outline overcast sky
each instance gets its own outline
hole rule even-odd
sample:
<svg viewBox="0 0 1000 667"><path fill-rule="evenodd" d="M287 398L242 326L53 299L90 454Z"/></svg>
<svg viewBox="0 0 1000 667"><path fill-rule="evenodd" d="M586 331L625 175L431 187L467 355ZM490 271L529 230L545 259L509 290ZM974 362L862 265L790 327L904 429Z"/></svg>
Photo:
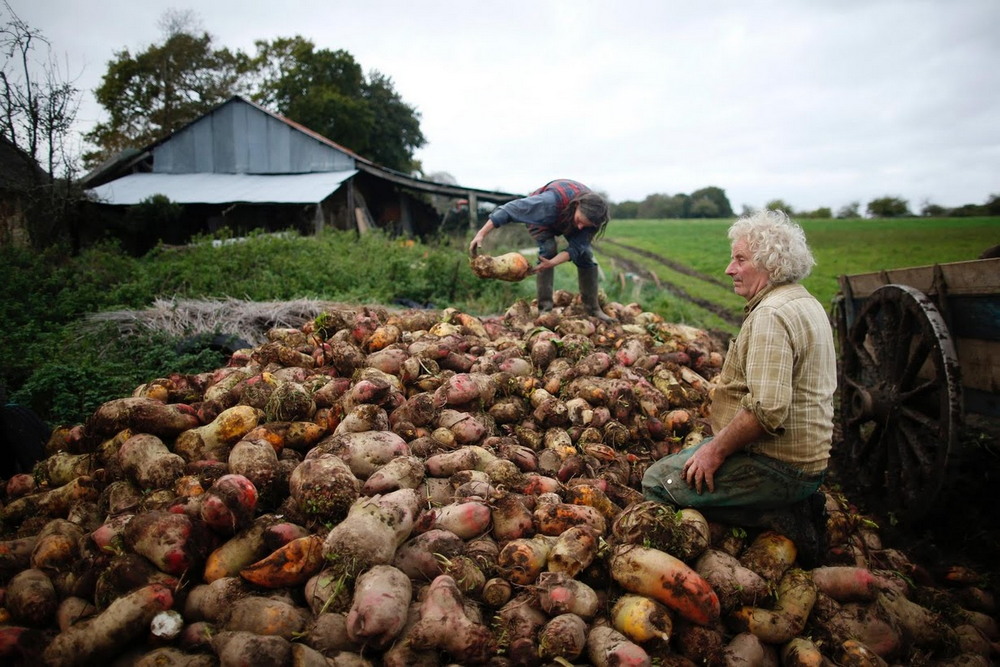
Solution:
<svg viewBox="0 0 1000 667"><path fill-rule="evenodd" d="M159 22L167 10L191 10L218 46L254 52L253 40L301 35L323 49L348 51L366 72L375 69L389 76L404 101L418 110L427 145L415 153L426 173L446 172L466 186L525 193L558 176L580 180L617 202L642 199L652 193L687 193L710 185L724 189L735 210L780 198L798 210L841 206L886 195L906 198L915 213L927 201L947 206L984 202L1000 185L1000 0L505 0L499 3L470 0L211 0L8 0L19 17L42 32L83 93L79 119L85 131L105 117L91 96L118 50L138 52L164 39Z"/></svg>

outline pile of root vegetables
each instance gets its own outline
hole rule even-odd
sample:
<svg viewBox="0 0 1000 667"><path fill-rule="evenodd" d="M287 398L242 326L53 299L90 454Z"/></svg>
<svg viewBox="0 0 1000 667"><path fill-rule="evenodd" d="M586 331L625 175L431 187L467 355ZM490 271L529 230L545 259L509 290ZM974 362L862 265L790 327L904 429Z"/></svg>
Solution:
<svg viewBox="0 0 1000 667"><path fill-rule="evenodd" d="M987 664L998 655L994 600L983 577L957 566L934 574L880 544L877 528L837 494L827 491L829 549L818 568L801 568L793 541L776 532L710 523L700 513L643 500L639 481L650 462L708 436L706 417L713 381L724 361L719 347L705 331L663 321L637 305L607 304L612 324L574 314L575 305L560 291L555 311L541 314L520 301L501 316L479 318L454 310L397 312L367 307L330 310L300 328L272 328L264 344L234 353L226 366L209 373L157 378L99 407L85 423L56 429L34 474L4 480L0 550L0 663L9 664L84 665L778 665Z"/></svg>

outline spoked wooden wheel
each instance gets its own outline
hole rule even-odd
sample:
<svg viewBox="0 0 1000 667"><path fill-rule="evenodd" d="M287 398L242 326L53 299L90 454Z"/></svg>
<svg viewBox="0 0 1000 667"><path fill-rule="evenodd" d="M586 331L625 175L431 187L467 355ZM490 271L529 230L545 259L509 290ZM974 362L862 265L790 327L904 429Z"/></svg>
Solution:
<svg viewBox="0 0 1000 667"><path fill-rule="evenodd" d="M962 414L962 392L957 355L949 332L937 308L925 294L908 286L891 284L877 289L866 301L851 329L841 333L841 412L844 440L859 480L884 508L906 522L923 516L932 505L946 477L949 454L958 437Z"/></svg>

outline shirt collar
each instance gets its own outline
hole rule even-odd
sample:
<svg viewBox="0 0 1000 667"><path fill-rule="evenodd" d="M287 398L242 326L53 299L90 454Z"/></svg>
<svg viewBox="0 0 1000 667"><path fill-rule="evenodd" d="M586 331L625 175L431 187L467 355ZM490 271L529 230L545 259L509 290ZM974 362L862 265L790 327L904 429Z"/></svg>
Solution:
<svg viewBox="0 0 1000 667"><path fill-rule="evenodd" d="M774 289L779 286L769 283L763 288L746 303L744 307L744 312L745 316L754 310L764 298L768 294L774 290Z"/></svg>

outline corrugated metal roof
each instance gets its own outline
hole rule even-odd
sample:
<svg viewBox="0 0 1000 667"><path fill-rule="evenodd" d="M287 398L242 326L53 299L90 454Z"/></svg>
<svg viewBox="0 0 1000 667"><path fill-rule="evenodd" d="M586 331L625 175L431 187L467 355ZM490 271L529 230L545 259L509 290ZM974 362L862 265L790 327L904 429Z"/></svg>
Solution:
<svg viewBox="0 0 1000 667"><path fill-rule="evenodd" d="M357 170L295 174L273 174L269 175L200 173L177 174L140 173L128 175L87 191L100 202L113 205L135 205L157 194L166 196L171 202L186 204L260 203L295 204L318 203L337 190L342 183L356 174Z"/></svg>

